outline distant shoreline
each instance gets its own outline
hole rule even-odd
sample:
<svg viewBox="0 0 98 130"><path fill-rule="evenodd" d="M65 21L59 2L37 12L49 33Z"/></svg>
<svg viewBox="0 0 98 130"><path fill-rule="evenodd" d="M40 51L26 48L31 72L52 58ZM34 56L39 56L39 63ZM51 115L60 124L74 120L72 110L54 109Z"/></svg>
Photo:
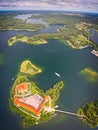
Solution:
<svg viewBox="0 0 98 130"><path fill-rule="evenodd" d="M94 12L82 11L77 11L63 10L43 10L39 9L41 10L37 9L36 10L28 9L27 10L21 9L9 9L11 8L8 9L4 10L6 9L1 9L0 12L59 12L63 13L61 12L71 13L78 14L76 13L81 14L97 14L98 16L98 12Z"/></svg>

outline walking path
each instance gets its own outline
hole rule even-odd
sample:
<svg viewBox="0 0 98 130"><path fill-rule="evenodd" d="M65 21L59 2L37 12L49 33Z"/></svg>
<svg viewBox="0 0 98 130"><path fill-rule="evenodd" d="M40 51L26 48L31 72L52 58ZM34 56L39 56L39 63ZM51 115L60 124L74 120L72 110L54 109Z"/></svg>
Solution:
<svg viewBox="0 0 98 130"><path fill-rule="evenodd" d="M71 115L81 117L83 118L87 116L83 115L82 115L70 112L59 110L55 109L55 111L62 113Z"/></svg>

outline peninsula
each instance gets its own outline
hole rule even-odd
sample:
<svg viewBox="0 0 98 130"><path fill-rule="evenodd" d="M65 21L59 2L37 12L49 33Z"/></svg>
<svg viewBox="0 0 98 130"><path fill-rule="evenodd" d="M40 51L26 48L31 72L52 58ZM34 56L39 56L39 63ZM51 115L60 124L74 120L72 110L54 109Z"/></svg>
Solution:
<svg viewBox="0 0 98 130"><path fill-rule="evenodd" d="M15 44L17 42L22 42L33 45L46 44L47 42L47 41L41 38L37 39L39 38L34 38L25 36L21 34L17 34L19 35L15 36L8 40L8 44L9 46L13 46L13 44Z"/></svg>
<svg viewBox="0 0 98 130"><path fill-rule="evenodd" d="M27 60L25 61L23 61L20 66L20 71L17 76L16 80L14 82L10 91L10 96L9 103L11 111L22 116L23 118L23 126L26 127L32 126L32 125L41 123L46 122L52 119L52 118L55 113L55 108L56 102L58 99L60 95L60 91L63 87L64 85L63 81L61 81L57 83L51 88L45 92L38 87L33 81L30 81L27 74L33 76L38 73L41 72L42 72L39 68L35 68L37 67L30 62L32 61Z"/></svg>
<svg viewBox="0 0 98 130"><path fill-rule="evenodd" d="M45 32L36 34L31 36L27 36L20 34L17 35L12 37L8 40L8 44L9 46L13 46L14 44L15 43L20 41L24 43L30 44L31 45L35 45L44 44L48 43L47 40L52 39L60 40L64 42L66 44L70 46L75 49L82 49L88 47L94 47L92 48L96 51L98 51L98 45L92 41L91 37L92 35L90 31L89 31L90 29L98 31L98 26L96 21L95 23L95 19L98 21L98 20L97 16L96 18L92 17L92 16L87 17L85 14L84 16L78 15L70 15L62 13L55 14L53 13L52 15L52 13L48 15L44 13L42 14L34 16L33 14L30 18L31 19L41 19L46 22L47 22L48 26L53 26L54 28L54 25L62 25L58 30L57 28L57 32L53 33ZM91 19L94 19L94 20L91 21ZM86 16L86 20L85 18ZM48 28L47 26L46 28Z"/></svg>

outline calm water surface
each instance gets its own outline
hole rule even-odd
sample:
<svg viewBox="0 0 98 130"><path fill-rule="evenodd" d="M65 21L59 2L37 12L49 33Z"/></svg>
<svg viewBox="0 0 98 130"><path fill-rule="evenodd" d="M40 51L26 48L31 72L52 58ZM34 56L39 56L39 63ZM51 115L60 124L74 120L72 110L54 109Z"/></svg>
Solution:
<svg viewBox="0 0 98 130"><path fill-rule="evenodd" d="M39 19L33 18L29 18L33 15L35 16L39 14L20 14L22 15L18 15L13 18L23 19L21 20L26 20L27 23L36 24L42 24L46 26L48 26L48 23L40 18Z"/></svg>
<svg viewBox="0 0 98 130"><path fill-rule="evenodd" d="M48 44L44 45L33 46L29 45L19 42L13 46L12 47L8 47L7 45L7 41L10 37L20 33L30 36L31 34L30 32L22 31L4 31L0 32L0 53L4 55L6 59L6 64L0 66L0 89L0 122L2 122L0 130L25 130L21 125L21 118L18 116L10 112L8 104L9 92L14 81L11 79L16 77L21 61L26 60L24 59L29 59L34 63L44 68L44 69L43 73L38 75L31 79L44 91L50 88L57 82L61 80L63 80L65 84L65 86L61 93L60 99L57 102L58 106L59 104L59 109L65 110L73 112L76 112L79 107L84 103L88 101L93 101L97 99L98 99L98 84L92 84L86 81L79 73L80 70L86 67L90 67L96 71L98 71L98 57L95 56L90 53L91 49L87 48L83 50L74 50L67 46L63 43L59 41L55 40L50 40L49 39ZM62 130L90 130L92 129L86 126L84 126L78 118L67 115L57 114L57 116L47 123L34 126L31 127L26 130L30 130ZM58 77L53 73L58 72L61 76L61 78ZM35 35L33 33L40 33L38 32L32 32L32 36L33 35ZM97 128L91 130L93 130L97 130L98 128Z"/></svg>
<svg viewBox="0 0 98 130"><path fill-rule="evenodd" d="M20 19L25 20L32 16L32 14L20 14L22 15L18 15L13 18L17 18Z"/></svg>
<svg viewBox="0 0 98 130"><path fill-rule="evenodd" d="M91 37L92 41L96 43L97 45L98 43L98 31L91 29L90 32L91 33Z"/></svg>

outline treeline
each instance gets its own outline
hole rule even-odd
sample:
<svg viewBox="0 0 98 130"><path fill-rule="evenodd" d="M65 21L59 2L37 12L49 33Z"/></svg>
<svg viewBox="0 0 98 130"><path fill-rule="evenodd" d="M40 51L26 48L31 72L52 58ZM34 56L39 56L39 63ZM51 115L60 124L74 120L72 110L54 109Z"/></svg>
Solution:
<svg viewBox="0 0 98 130"><path fill-rule="evenodd" d="M35 24L27 23L26 20L19 19L17 18L12 17L14 16L9 15L7 16L0 16L0 30L25 30L32 31L36 31L40 30L40 28L46 27L44 25L40 24Z"/></svg>
<svg viewBox="0 0 98 130"><path fill-rule="evenodd" d="M85 122L88 126L93 127L97 127L98 125L98 100L95 100L97 101L87 103L85 104L80 108L79 109L77 112L78 114L85 115L85 117L81 119L84 124Z"/></svg>
<svg viewBox="0 0 98 130"><path fill-rule="evenodd" d="M60 94L60 90L62 89L64 85L63 81L61 81L57 83L52 87L54 88L51 88L45 92L45 94L50 96L51 97L51 101L54 108L56 102L59 98Z"/></svg>
<svg viewBox="0 0 98 130"><path fill-rule="evenodd" d="M9 43L12 45L16 42L20 41L23 42L33 45L46 44L48 39L56 39L65 41L67 43L66 41L68 41L72 44L70 45L78 49L89 46L92 47L90 46L94 47L95 50L98 50L98 46L94 44L97 44L93 42L90 38L91 33L87 30L94 29L98 30L98 26L95 20L98 20L98 18L97 17L89 16L89 17L85 15L68 15L65 13L42 13L39 15L32 15L31 18L36 19L41 19L47 22L48 24L53 25L62 25L64 26L59 29L58 29L57 33L51 34L47 33L34 35L34 36L27 37L22 35L18 35L17 34L16 39L12 39L12 37L9 41ZM33 26L32 24L28 24L26 22L26 21L14 18L12 18L9 16L11 20L12 21L8 22L12 27L14 23L14 27L15 26L17 25L16 29L18 26L18 22L24 24L24 23L27 24L25 27L24 26L23 31L27 25L28 26L27 28L31 29L31 31ZM38 28L41 29L37 23L35 26L34 24L34 30L38 30ZM20 23L20 28L21 30L22 26ZM6 25L7 24L3 25L6 26ZM2 25L1 29L3 27ZM12 23L10 22L13 21ZM15 24L14 22L15 20ZM43 26L45 26L44 24ZM1 22L2 24L2 21Z"/></svg>

